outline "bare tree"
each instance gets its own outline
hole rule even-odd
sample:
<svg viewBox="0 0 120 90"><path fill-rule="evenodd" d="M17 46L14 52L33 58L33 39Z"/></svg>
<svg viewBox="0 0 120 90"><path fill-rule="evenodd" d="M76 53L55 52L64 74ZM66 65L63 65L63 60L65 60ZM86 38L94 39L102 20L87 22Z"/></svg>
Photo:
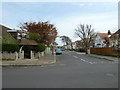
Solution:
<svg viewBox="0 0 120 90"><path fill-rule="evenodd" d="M81 24L79 25L78 26L75 30L75 34L79 37L80 37L80 40L81 38L83 45L84 43L84 47L83 48L85 49L86 53L87 54L91 53L89 52L90 50L90 45L92 41L93 36L95 35L94 30L92 27L92 25L85 24L87 25L83 24Z"/></svg>

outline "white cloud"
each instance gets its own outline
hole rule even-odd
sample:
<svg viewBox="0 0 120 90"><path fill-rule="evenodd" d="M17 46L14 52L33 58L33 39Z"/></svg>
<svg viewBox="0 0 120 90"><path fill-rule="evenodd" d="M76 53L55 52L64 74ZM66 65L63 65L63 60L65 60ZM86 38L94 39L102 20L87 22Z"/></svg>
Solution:
<svg viewBox="0 0 120 90"><path fill-rule="evenodd" d="M81 3L80 6L85 6L85 4Z"/></svg>
<svg viewBox="0 0 120 90"><path fill-rule="evenodd" d="M68 17L63 20L61 20L57 21L56 26L58 29L59 35L66 35L73 39L74 42L76 39L74 36L74 30L77 26L77 25L81 23L82 24L91 24L95 30L95 32L107 32L107 30L111 30L112 32L117 30L118 24L118 16L117 12L108 12L110 13L105 12L107 13L92 14L81 16L76 16Z"/></svg>

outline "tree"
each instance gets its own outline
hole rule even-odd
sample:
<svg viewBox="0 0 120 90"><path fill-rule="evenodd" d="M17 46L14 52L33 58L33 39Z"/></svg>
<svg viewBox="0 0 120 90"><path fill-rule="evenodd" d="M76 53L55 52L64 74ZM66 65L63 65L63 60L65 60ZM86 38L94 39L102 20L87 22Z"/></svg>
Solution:
<svg viewBox="0 0 120 90"><path fill-rule="evenodd" d="M57 46L59 44L56 42L54 42L53 45Z"/></svg>
<svg viewBox="0 0 120 90"><path fill-rule="evenodd" d="M83 45L87 55L88 53L89 55L90 46L93 36L95 35L94 30L93 28L92 30L92 25L85 24L87 25L83 24L82 24L78 25L78 26L75 30L75 34L79 37L81 37L79 38L83 41L81 42L85 45Z"/></svg>
<svg viewBox="0 0 120 90"><path fill-rule="evenodd" d="M64 35L65 36L61 36L59 37L63 40L61 41L67 45L71 42L72 42L70 38L69 37Z"/></svg>
<svg viewBox="0 0 120 90"><path fill-rule="evenodd" d="M57 36L57 31L56 27L52 24L49 24L48 20L47 22L42 22L38 21L40 22L26 22L20 25L20 29L24 31L30 32L36 34L34 33L40 34L35 36L39 37L36 41L40 43L44 43L48 45L54 42ZM33 38L36 39L36 38L37 37Z"/></svg>
<svg viewBox="0 0 120 90"><path fill-rule="evenodd" d="M30 32L28 33L26 38L33 40L36 40L34 41L39 42L42 36L38 33Z"/></svg>

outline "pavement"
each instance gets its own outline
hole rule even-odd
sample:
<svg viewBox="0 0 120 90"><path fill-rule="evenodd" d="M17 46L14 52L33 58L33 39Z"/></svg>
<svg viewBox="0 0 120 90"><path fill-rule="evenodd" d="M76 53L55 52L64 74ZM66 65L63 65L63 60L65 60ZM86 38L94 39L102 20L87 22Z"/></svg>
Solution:
<svg viewBox="0 0 120 90"><path fill-rule="evenodd" d="M45 54L45 56L43 56L39 59L28 59L18 60L20 59L13 61L2 61L2 66L29 66L27 65L31 66L44 65L48 64L52 64L56 62L56 55L49 54Z"/></svg>
<svg viewBox="0 0 120 90"><path fill-rule="evenodd" d="M94 54L90 54L88 55L94 57L107 60L112 61L120 61L120 58L116 57L108 56L98 55Z"/></svg>
<svg viewBox="0 0 120 90"><path fill-rule="evenodd" d="M103 59L111 61L120 61L120 57L107 56L94 54L87 54L87 56L95 57L96 58ZM84 54L86 53L80 52L75 52L78 54Z"/></svg>

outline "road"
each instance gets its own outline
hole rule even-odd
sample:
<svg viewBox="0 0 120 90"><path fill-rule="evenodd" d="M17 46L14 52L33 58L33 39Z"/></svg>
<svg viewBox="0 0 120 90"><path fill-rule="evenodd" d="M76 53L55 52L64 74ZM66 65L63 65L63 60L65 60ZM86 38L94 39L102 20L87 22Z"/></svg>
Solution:
<svg viewBox="0 0 120 90"><path fill-rule="evenodd" d="M118 86L118 63L116 62L108 61L103 59L93 58L95 57L86 56L86 55L81 53L64 51L62 55L58 55L57 58L57 63L49 65L40 66L18 67L4 67L3 70L3 88L117 88Z"/></svg>

